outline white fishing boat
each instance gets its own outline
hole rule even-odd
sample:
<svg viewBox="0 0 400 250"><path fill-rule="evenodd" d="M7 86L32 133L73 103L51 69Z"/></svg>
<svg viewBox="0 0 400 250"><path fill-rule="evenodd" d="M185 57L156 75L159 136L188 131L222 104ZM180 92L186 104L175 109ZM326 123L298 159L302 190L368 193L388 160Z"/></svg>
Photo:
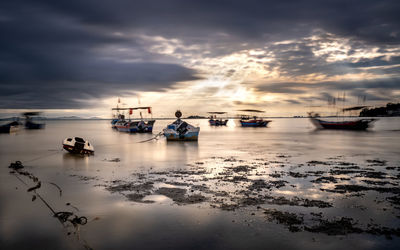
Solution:
<svg viewBox="0 0 400 250"><path fill-rule="evenodd" d="M63 149L64 149L70 153L79 154L93 154L94 152L94 147L89 142L84 140L83 138L78 137L75 137L71 138L66 138L63 142Z"/></svg>
<svg viewBox="0 0 400 250"><path fill-rule="evenodd" d="M174 114L177 118L177 120L167 126L163 131L164 136L167 138L167 141L197 141L198 139L199 134L200 130L200 127L195 127L180 119L182 115L182 114L179 110Z"/></svg>

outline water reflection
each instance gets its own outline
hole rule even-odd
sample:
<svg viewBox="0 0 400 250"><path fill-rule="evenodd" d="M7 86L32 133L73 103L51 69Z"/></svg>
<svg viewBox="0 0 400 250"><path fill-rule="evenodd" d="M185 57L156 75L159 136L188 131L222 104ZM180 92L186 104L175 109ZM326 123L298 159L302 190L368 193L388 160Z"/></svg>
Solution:
<svg viewBox="0 0 400 250"><path fill-rule="evenodd" d="M83 236L96 249L158 248L185 249L190 247L213 249L230 248L253 249L263 249L267 246L286 249L319 249L328 245L334 248L344 248L351 244L355 249L394 248L400 244L398 236L387 242L384 237L367 234L350 234L338 241L336 236L306 232L292 233L281 224L269 223L264 212L264 207L297 214L303 213L306 223L319 221L318 215L321 211L328 218L348 216L363 222L370 218L389 227L396 227L398 211L387 198L396 195L369 190L351 193L348 188L371 188L363 180L369 180L363 171L374 174L381 171L388 180L378 179L374 188L387 181L381 188L392 188L398 173L396 168L399 162L398 149L400 144L398 129L399 120L380 120L372 131L331 131L315 130L307 119L275 119L267 128L240 128L231 119L226 127L209 127L207 120L194 121L201 126L199 142L168 142L163 138L143 143L137 143L155 136L169 121L157 121L153 134L129 134L111 130L108 121L49 121L45 130L24 132L15 136L1 135L0 146L0 158L3 166L8 165L10 161L32 159L51 153L50 149L60 149L62 139L76 135L86 138L95 145L95 156L83 157L63 152L29 163L30 170L47 182L56 182L63 190L63 199L59 198L54 190L45 191L52 199L56 207L64 207L66 200L79 207L80 213L91 219L99 217L97 221L88 224L82 231ZM51 219L40 203L31 201L31 195L26 195L26 189L11 177L7 168L0 168L0 243L7 248L22 247L20 243L38 248L49 248L48 242L56 248L72 249L59 225ZM185 196L201 195L207 198L206 202L183 204L156 192L161 187L187 190ZM126 194L137 193L136 186L145 183L153 183L141 193L150 194L137 202L127 199ZM107 187L131 183L126 192L109 192ZM319 208L305 199L319 199L333 206ZM225 211L218 207L228 201L237 206L235 211ZM375 159L387 160L384 166L370 166L380 162ZM357 186L346 186L336 190L337 185L351 185ZM398 189L376 189L394 192ZM312 161L319 161L321 165L313 165ZM282 242L282 238L291 240ZM313 207L299 206L306 204ZM150 204L148 200L156 201Z"/></svg>

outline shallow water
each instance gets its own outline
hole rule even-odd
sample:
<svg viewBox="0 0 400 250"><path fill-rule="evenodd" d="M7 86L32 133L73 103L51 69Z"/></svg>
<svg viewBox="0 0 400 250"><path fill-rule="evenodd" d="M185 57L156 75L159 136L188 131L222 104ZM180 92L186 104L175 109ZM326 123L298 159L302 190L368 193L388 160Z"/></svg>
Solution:
<svg viewBox="0 0 400 250"><path fill-rule="evenodd" d="M48 121L45 130L19 132L11 135L0 134L0 158L2 167L0 171L0 245L6 249L25 248L73 249L88 246L95 249L189 249L321 249L351 248L356 249L397 249L400 245L400 206L393 197L399 197L400 151L400 118L381 118L370 131L341 131L315 130L308 119L274 119L267 128L242 128L237 126L237 121L230 120L227 127L210 127L206 120L186 120L201 127L199 142L166 142L164 138L143 143L137 143L155 136L169 121L156 121L153 134L127 134L112 130L108 121ZM26 170L40 179L42 186L36 191L57 211L69 211L88 218L89 223L79 227L79 232L67 223L61 224L40 199L32 200L33 193L26 190L35 184L25 176L10 173L8 165L17 160L23 161ZM80 136L90 141L95 147L95 155L87 157L74 156L60 150L62 139L73 136ZM337 230L325 230L322 225L332 227L339 221ZM49 183L54 183L62 189L62 197L54 185ZM342 217L353 220L343 223ZM290 219L297 218L299 223Z"/></svg>

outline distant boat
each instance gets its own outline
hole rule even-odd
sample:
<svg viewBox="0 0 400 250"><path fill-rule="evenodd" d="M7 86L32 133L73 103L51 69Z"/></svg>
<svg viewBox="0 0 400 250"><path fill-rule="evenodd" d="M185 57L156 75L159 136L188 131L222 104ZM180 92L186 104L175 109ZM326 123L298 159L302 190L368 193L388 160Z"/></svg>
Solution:
<svg viewBox="0 0 400 250"><path fill-rule="evenodd" d="M209 112L207 113L211 114L209 121L209 124L212 126L226 126L228 121L228 119L224 119L224 120L220 118L217 118L217 114L218 115L226 114L226 112Z"/></svg>
<svg viewBox="0 0 400 250"><path fill-rule="evenodd" d="M163 131L164 136L166 136L167 141L197 141L198 139L199 134L200 130L200 127L195 127L180 119L182 117L182 113L178 110L175 114L177 118L177 120L167 126Z"/></svg>
<svg viewBox="0 0 400 250"><path fill-rule="evenodd" d="M1 125L0 126L0 133L12 133L18 131L20 123L16 121L14 121L9 123Z"/></svg>
<svg viewBox="0 0 400 250"><path fill-rule="evenodd" d="M265 127L272 121L270 120L265 120L262 118L258 118L257 116L253 115L254 116L245 115L241 115L240 122L242 127ZM262 113L265 111L249 109L244 109L246 110L238 110L240 111L254 113Z"/></svg>
<svg viewBox="0 0 400 250"><path fill-rule="evenodd" d="M33 117L40 115L40 112L26 112L22 114L25 116L25 128L28 129L41 129L45 128L45 124L43 123L34 122L33 119Z"/></svg>
<svg viewBox="0 0 400 250"><path fill-rule="evenodd" d="M66 138L63 142L63 149L64 149L70 153L79 154L93 154L94 152L94 147L89 142L84 140L83 138L78 137L75 137L71 138Z"/></svg>
<svg viewBox="0 0 400 250"><path fill-rule="evenodd" d="M326 129L347 130L365 130L371 127L372 123L378 119L359 119L351 120L333 121L329 121L320 119L318 114L313 113L309 113L309 117L311 121L316 127L317 128L322 129Z"/></svg>

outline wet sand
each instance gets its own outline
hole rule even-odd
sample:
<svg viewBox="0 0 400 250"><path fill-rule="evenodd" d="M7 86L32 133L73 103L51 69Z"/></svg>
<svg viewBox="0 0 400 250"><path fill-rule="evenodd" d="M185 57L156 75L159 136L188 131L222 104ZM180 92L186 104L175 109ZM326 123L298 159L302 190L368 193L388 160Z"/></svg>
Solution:
<svg viewBox="0 0 400 250"><path fill-rule="evenodd" d="M263 249L267 248L300 249L340 248L365 249L397 249L400 245L400 168L399 147L398 120L384 120L369 132L339 131L315 131L306 119L283 119L272 122L269 128L245 129L231 125L225 128L210 128L200 120L188 121L203 126L199 143L168 143L161 139L141 144L135 143L152 135L130 135L112 131L106 122L96 124L92 122L49 123L46 130L2 136L0 146L2 159L0 203L1 238L0 243L8 249L28 247L70 249L83 248L106 249L114 248L181 249ZM95 145L95 156L83 157L70 155L60 150L60 141L78 130ZM56 210L72 213L62 224L39 198L38 193ZM25 167L21 170L9 169L10 163L20 159ZM74 215L87 218L87 223L73 223ZM39 145L34 147L33 140L40 141ZM23 184L17 177L21 178L27 185ZM163 126L161 121L156 130ZM85 129L77 130L83 124Z"/></svg>

